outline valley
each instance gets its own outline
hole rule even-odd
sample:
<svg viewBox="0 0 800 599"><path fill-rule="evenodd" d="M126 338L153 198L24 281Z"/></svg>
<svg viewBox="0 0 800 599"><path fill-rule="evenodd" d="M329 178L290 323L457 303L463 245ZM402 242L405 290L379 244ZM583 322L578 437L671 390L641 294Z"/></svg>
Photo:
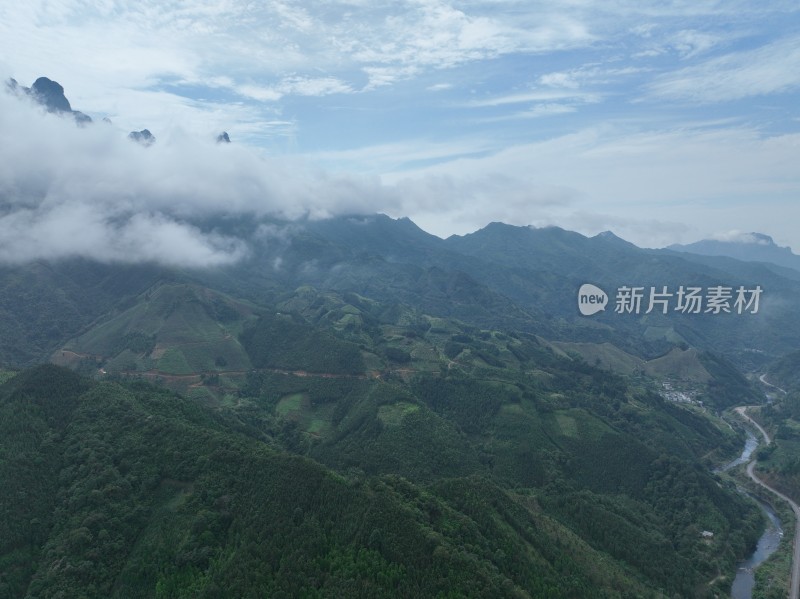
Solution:
<svg viewBox="0 0 800 599"><path fill-rule="evenodd" d="M800 599L800 280L800 3L469 0L205 2L41 1L0 4L0 599Z"/></svg>

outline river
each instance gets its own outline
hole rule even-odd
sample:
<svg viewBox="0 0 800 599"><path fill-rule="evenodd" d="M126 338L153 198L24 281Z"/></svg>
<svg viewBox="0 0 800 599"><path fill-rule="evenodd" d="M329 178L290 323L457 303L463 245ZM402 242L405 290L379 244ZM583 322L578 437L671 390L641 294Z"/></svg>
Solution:
<svg viewBox="0 0 800 599"><path fill-rule="evenodd" d="M752 591L755 583L754 576L754 570L776 551L783 535L780 521L770 506L764 502L756 500L768 518L768 526L759 540L756 549L750 557L737 565L737 572L732 586L731 599L752 599ZM758 446L758 440L748 428L746 441L741 456L722 467L715 470L715 473L726 471L749 462L752 455Z"/></svg>
<svg viewBox="0 0 800 599"><path fill-rule="evenodd" d="M750 461L752 455L758 446L758 441L754 434L748 429L746 430L747 438L741 455L736 459L721 467L714 470L715 473L725 472L740 465L745 464Z"/></svg>
<svg viewBox="0 0 800 599"><path fill-rule="evenodd" d="M748 559L738 564L736 576L732 586L731 599L751 599L754 585L754 570L776 551L783 536L783 532L779 519L769 505L757 500L769 520L768 526L760 539L754 552Z"/></svg>

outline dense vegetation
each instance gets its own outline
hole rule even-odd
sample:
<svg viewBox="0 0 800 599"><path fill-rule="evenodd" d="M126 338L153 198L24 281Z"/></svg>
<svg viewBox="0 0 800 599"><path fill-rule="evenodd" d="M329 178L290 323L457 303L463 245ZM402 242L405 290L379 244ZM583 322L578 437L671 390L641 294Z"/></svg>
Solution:
<svg viewBox="0 0 800 599"><path fill-rule="evenodd" d="M259 368L270 368L292 370L306 370L318 373L349 374L363 373L365 366L357 346L339 340L324 332L309 326L301 320L297 321L290 315L265 315L243 333L241 339L253 365Z"/></svg>
<svg viewBox="0 0 800 599"><path fill-rule="evenodd" d="M768 374L769 380L773 381L778 385L788 389L800 390L800 350L790 353L771 364L768 370Z"/></svg>
<svg viewBox="0 0 800 599"><path fill-rule="evenodd" d="M777 400L761 408L757 415L758 420L772 432L774 442L769 446L761 449L758 455L760 461L759 468L769 480L771 484L791 497L796 501L800 501L800 391L791 391L786 395L781 395Z"/></svg>
<svg viewBox="0 0 800 599"><path fill-rule="evenodd" d="M759 534L760 512L709 470L739 450L742 437L713 417L713 410L754 400L752 387L729 360L700 350L743 334L729 318L714 326L688 319L583 320L574 317L574 290L602 261L605 274L630 267L642 257L636 248L550 229L540 233L494 226L471 239L433 240L408 222L377 217L371 222L329 221L307 224L283 243L281 268L259 254L227 270L185 273L72 263L0 271L1 364L20 365L51 359L86 375L48 365L0 376L0 597L290 597L395 596L418 597L725 597L738 559L748 551ZM682 260L660 257L631 272L678 281ZM706 404L677 405L661 397L663 382L689 390ZM763 412L775 428L799 415L792 399ZM785 424L774 459L792 442L793 424ZM790 481L796 462L780 458L781 476ZM699 274L701 281L720 280L713 268ZM713 541L700 538L702 530L713 530Z"/></svg>
<svg viewBox="0 0 800 599"><path fill-rule="evenodd" d="M0 389L4 481L12 481L1 492L2 519L0 596L99 597L353 596L501 596L568 597L572 596L627 597L654 595L613 562L599 571L590 565L602 558L591 547L540 512L533 497L519 500L485 478L444 480L428 490L396 476L344 479L304 458L294 457L232 430L231 422L175 395L140 385L95 384L54 366L21 373Z"/></svg>
<svg viewBox="0 0 800 599"><path fill-rule="evenodd" d="M583 596L723 596L725 579L711 587L707 583L728 570L757 533L757 514L735 494L720 490L705 469L692 466L692 456L725 437L705 421L677 409L653 410L662 400L630 390L619 377L554 355L531 341L521 343L517 356L538 357L551 374L537 383L503 370L486 371L492 380L467 376L462 370L404 381L288 376L267 371L252 374L231 409L208 409L172 393L139 384L95 383L52 365L17 374L0 389L3 480L14 481L0 492L3 526L0 556L4 596L171 597L249 595L253 593L318 596L505 596L560 597ZM714 528L718 540L711 547L698 540L703 528ZM644 445L633 436L643 430L670 432L650 437Z"/></svg>

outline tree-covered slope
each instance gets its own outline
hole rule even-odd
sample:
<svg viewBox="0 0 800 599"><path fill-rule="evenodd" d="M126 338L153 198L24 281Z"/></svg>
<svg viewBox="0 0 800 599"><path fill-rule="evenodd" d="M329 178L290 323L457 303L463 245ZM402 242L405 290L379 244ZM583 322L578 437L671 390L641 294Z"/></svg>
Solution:
<svg viewBox="0 0 800 599"><path fill-rule="evenodd" d="M785 389L800 390L800 350L791 352L771 364L767 371L768 381L785 388Z"/></svg>
<svg viewBox="0 0 800 599"><path fill-rule="evenodd" d="M400 475L419 484L434 485L443 479L480 477L535 501L545 512L602 551L623 562L656 587L685 596L713 596L723 592L736 555L743 553L756 534L759 516L731 489L721 489L700 457L713 461L735 452L739 440L726 425L714 424L703 414L667 402L652 391L581 361L557 355L534 337L479 331L451 333L437 326L427 329L405 312L410 328L378 323L381 339L407 351L410 362L385 370L378 379L293 377L269 372L254 373L242 393L253 400L240 408L252 418L269 416L285 446L342 472L360 476ZM412 370L430 363L431 352L445 356L452 344L458 346L436 371ZM710 529L716 533L713 545L700 542L700 531ZM365 334L354 327L347 332L355 337ZM714 589L705 588L712 579L718 581Z"/></svg>
<svg viewBox="0 0 800 599"><path fill-rule="evenodd" d="M393 475L346 479L304 457L293 456L238 432L236 423L173 394L140 385L96 384L51 365L20 374L0 388L2 466L4 484L0 492L3 533L0 539L0 594L4 597L242 597L254 596L555 597L661 597L624 565L608 558L544 513L535 499L506 492L486 478L445 479L428 489Z"/></svg>
<svg viewBox="0 0 800 599"><path fill-rule="evenodd" d="M74 260L50 264L42 262L16 266L0 266L0 363L7 365L28 365L42 361L63 342L79 333L97 318L115 309L153 284L161 274L160 269L148 266L133 266L119 267L99 264L82 260Z"/></svg>
<svg viewBox="0 0 800 599"><path fill-rule="evenodd" d="M575 316L575 285L600 265L609 277L642 277L641 283L714 282L731 274L752 275L645 252L614 238L493 226L469 239L438 240L405 221L361 217L288 225L236 266L181 273L77 263L9 268L0 275L0 306L25 321L5 328L22 338L18 348L4 336L5 365L51 358L91 375L91 380L52 366L21 372L0 388L0 597L119 597L310 596L725 597L737 562L758 535L759 511L711 473L711 467L738 452L742 438L717 418L713 411L754 399L751 385L729 361L705 350L729 339L740 358L747 329L730 319L642 316L621 323ZM704 404L668 402L663 385L684 381ZM768 310L769 321L751 350L779 329L788 340L794 333L778 311ZM157 382L161 389L130 381L137 376Z"/></svg>
<svg viewBox="0 0 800 599"><path fill-rule="evenodd" d="M183 282L161 281L127 302L125 309L105 315L81 335L70 340L52 354L51 361L57 364L80 368L88 373L99 368L111 373L134 373L151 371L168 375L183 375L202 372L225 371L247 371L251 366L249 359L238 338L247 323L256 318L256 309L249 303L240 301L205 287Z"/></svg>

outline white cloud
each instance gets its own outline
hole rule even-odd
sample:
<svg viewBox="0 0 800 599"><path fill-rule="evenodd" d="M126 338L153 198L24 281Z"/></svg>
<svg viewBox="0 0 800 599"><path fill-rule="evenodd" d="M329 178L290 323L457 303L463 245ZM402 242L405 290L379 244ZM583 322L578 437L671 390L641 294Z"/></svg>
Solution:
<svg viewBox="0 0 800 599"><path fill-rule="evenodd" d="M709 238L719 241L759 245L770 245L768 240L761 236L758 236L752 233L747 233L737 230L733 230L725 232L713 234Z"/></svg>
<svg viewBox="0 0 800 599"><path fill-rule="evenodd" d="M588 85L597 86L616 82L630 76L648 72L650 68L629 66L619 67L599 66L595 63L587 65L569 71L548 73L539 77L539 84L554 88L561 88L565 90L572 90Z"/></svg>
<svg viewBox="0 0 800 599"><path fill-rule="evenodd" d="M97 216L98 233L84 236L100 244L106 224L136 217L156 231L166 230L159 223L183 227L183 246L202 242L212 255L234 260L241 247L192 226L188 214L214 214L222 204L234 212L324 215L347 209L399 213L408 208L438 230L484 226L482 219L527 222L606 223L625 217L641 223L639 239L652 239L657 224L693 219L706 233L751 222L789 238L798 195L796 115L767 114L752 103L727 104L705 128L689 122L709 118L708 104L794 92L800 85L800 45L792 27L800 10L797 0L670 0L655 3L636 0L525 2L517 0L326 0L258 2L183 0L179 3L35 0L0 3L0 51L7 73L26 85L42 74L62 83L74 107L96 117L108 114L123 131L53 131L31 124L40 134L29 139L4 116L3 144L0 184L7 193L23 185L41 226L60 201L77 215L81 193ZM384 176L385 186L370 178L334 177L288 159L264 161L240 146L250 141L279 154L303 148L350 148L340 152L317 150L308 159L334 168ZM148 127L160 140L148 153L118 140L126 131ZM315 129L302 120L334 105L346 119ZM237 143L228 149L197 143L225 129ZM415 189L430 207L401 198L400 190ZM739 125L770 121L771 137ZM761 38L774 40L759 48L741 50ZM753 209L755 202L769 203L769 210ZM440 202L434 191L457 198ZM420 119L405 122L411 107ZM632 103L644 93L653 101ZM316 100L293 103L296 95ZM779 209L792 218L775 218Z"/></svg>
<svg viewBox="0 0 800 599"><path fill-rule="evenodd" d="M237 86L236 90L240 95L264 102L274 102L280 100L285 94L274 87L254 85L246 85Z"/></svg>
<svg viewBox="0 0 800 599"><path fill-rule="evenodd" d="M608 218L627 219L628 239L645 247L682 240L668 237L681 232L672 225L667 235L654 236L648 222L687 223L690 232L706 236L724 226L735 228L744 222L800 248L800 240L793 224L800 221L800 208L795 199L800 196L800 134L763 136L759 131L729 124L718 127L673 128L656 131L641 131L624 124L591 128L534 143L520 144L478 156L462 157L423 168L408 169L383 176L387 185L431 177L473 182L501 175L513 183L494 196L472 197L466 194L453 210L444 203L402 204L411 218L418 219L437 234L472 231L486 224L480 218L492 212L507 217L513 225L542 222L578 225L581 214L601 215L608 221L600 226L610 228ZM529 210L505 210L506 197L524 197L527 190L533 199ZM565 200L563 204L539 201L555 197ZM643 223L637 232L633 222Z"/></svg>
<svg viewBox="0 0 800 599"><path fill-rule="evenodd" d="M537 103L526 110L500 116L478 119L479 122L486 123L498 122L522 119L533 119L568 114L578 111L577 104L559 103Z"/></svg>
<svg viewBox="0 0 800 599"><path fill-rule="evenodd" d="M34 0L0 6L0 53L13 65L20 80L32 80L43 73L89 93L105 88L143 89L171 80L236 87L250 85L268 88L292 73L318 83L327 79L313 73L349 72L353 76L362 71L369 75L371 88L411 77L421 72L514 53L539 52L585 45L593 40L580 20L547 8L519 12L513 3L496 5L477 3L459 7L447 1L373 2L354 7L354 3L322 0L301 4L286 1L261 3L187 1L176 5L149 0L133 3L56 3ZM277 90L282 94L319 95L319 90L310 90L300 82ZM345 81L335 88L340 91L354 83Z"/></svg>
<svg viewBox="0 0 800 599"><path fill-rule="evenodd" d="M366 91L374 90L380 87L388 86L400 81L412 78L419 72L419 67L413 66L371 66L363 67L363 72L368 76L368 82L364 89Z"/></svg>
<svg viewBox="0 0 800 599"><path fill-rule="evenodd" d="M673 40L672 45L684 60L706 52L717 45L720 41L720 37L715 35L693 30L684 30L678 32L672 36Z"/></svg>
<svg viewBox="0 0 800 599"><path fill-rule="evenodd" d="M698 65L684 68L658 77L648 87L650 95L654 97L705 103L721 102L784 92L800 87L800 38L794 37L776 41L752 50L735 52L709 60Z"/></svg>
<svg viewBox="0 0 800 599"><path fill-rule="evenodd" d="M527 180L500 173L480 172L472 176L453 176L449 174L431 172L427 174L400 178L393 185L402 201L400 207L384 211L397 216L411 215L413 220L423 228L442 237L455 233L459 234L473 231L493 221L520 224L530 223L540 211L570 206L575 198L574 191L559 185L534 184Z"/></svg>
<svg viewBox="0 0 800 599"><path fill-rule="evenodd" d="M150 261L194 267L224 264L238 260L247 253L247 243L200 222L238 215L320 218L343 212L372 212L376 203L390 207L397 199L375 180L362 177L331 176L296 160L263 158L239 144L217 145L211 140L200 140L177 129L147 149L128 140L120 130L100 123L79 129L71 119L48 114L31 101L0 92L0 261L9 262L79 256L105 261Z"/></svg>
<svg viewBox="0 0 800 599"><path fill-rule="evenodd" d="M324 96L332 94L352 93L353 89L348 84L334 77L327 77L311 78L295 75L283 78L278 84L271 86L247 85L236 86L236 91L241 95L261 101L272 102L279 100L287 95L314 96Z"/></svg>
<svg viewBox="0 0 800 599"><path fill-rule="evenodd" d="M467 105L473 107L491 107L534 102L548 102L560 100L580 100L586 102L593 102L598 101L601 96L598 94L585 92L575 91L569 89L563 90L545 90L540 89L510 94L471 101Z"/></svg>
<svg viewBox="0 0 800 599"><path fill-rule="evenodd" d="M471 12L456 8L448 2L432 0L394 5L400 8L388 14L379 14L368 26L370 30L366 31L364 22L356 24L354 40L349 48L358 62L388 66L408 66L442 68L516 52L533 52L584 45L592 39L583 24L567 16L555 12L543 15L536 10L521 14L490 10L485 6L474 5Z"/></svg>
<svg viewBox="0 0 800 599"><path fill-rule="evenodd" d="M449 83L439 83L427 87L426 89L429 91L433 91L435 92L448 90L453 88L453 84Z"/></svg>
<svg viewBox="0 0 800 599"><path fill-rule="evenodd" d="M568 89L577 89L581 85L576 79L574 73L564 72L555 72L543 75L539 78L539 82L544 86L565 88Z"/></svg>
<svg viewBox="0 0 800 599"><path fill-rule="evenodd" d="M395 171L401 171L411 165L423 162L449 161L460 157L496 151L499 143L486 139L468 138L446 141L435 141L419 138L400 142L373 145L347 150L318 152L305 154L309 160L333 170L356 172L367 172L375 175Z"/></svg>
<svg viewBox="0 0 800 599"><path fill-rule="evenodd" d="M661 56L672 54L685 61L709 52L720 47L730 45L748 34L740 30L728 31L706 31L694 29L687 29L675 30L669 27L659 28L652 24L639 34L646 41L643 45L643 49L633 53L633 58L643 58Z"/></svg>

